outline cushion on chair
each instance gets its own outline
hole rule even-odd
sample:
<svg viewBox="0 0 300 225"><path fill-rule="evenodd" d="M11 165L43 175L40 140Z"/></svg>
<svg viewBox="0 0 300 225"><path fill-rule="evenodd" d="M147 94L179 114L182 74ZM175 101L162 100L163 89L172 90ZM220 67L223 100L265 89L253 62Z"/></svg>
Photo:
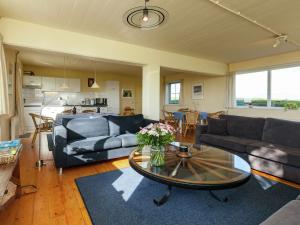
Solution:
<svg viewBox="0 0 300 225"><path fill-rule="evenodd" d="M222 119L226 119L227 121L227 131L230 136L240 137L245 138L260 140L262 140L263 131L265 122L265 118L255 118L238 116L230 115L221 115L220 118Z"/></svg>
<svg viewBox="0 0 300 225"><path fill-rule="evenodd" d="M233 150L238 152L245 153L247 145L251 143L254 143L256 140L240 138L232 136L224 136L208 134L202 134L200 138L201 142L215 146L221 147L227 149Z"/></svg>
<svg viewBox="0 0 300 225"><path fill-rule="evenodd" d="M300 148L300 122L296 122L284 120L269 118L267 118L266 121L264 129L263 137L263 141L266 142L282 145L287 146L298 148Z"/></svg>
<svg viewBox="0 0 300 225"><path fill-rule="evenodd" d="M137 144L137 138L135 134L121 134L123 135L115 136L118 138L122 140L122 147L127 147L136 146Z"/></svg>
<svg viewBox="0 0 300 225"><path fill-rule="evenodd" d="M143 125L144 123L144 118L142 114L137 114L139 115L125 116L111 116L113 115L108 116L110 135L111 136L116 136L122 134L128 133L132 133L134 134L138 132Z"/></svg>
<svg viewBox="0 0 300 225"><path fill-rule="evenodd" d="M285 164L290 165L297 167L300 167L300 150L296 148L293 148L285 146L279 145L263 142L256 142L248 145L246 150L248 154L262 158Z"/></svg>
<svg viewBox="0 0 300 225"><path fill-rule="evenodd" d="M102 136L108 136L109 134L108 122L106 118L104 117L99 117L95 118L75 118L71 119L69 118L65 118L62 120L63 126L67 127L67 139L69 140L73 140L91 137Z"/></svg>
<svg viewBox="0 0 300 225"><path fill-rule="evenodd" d="M119 148L122 146L122 142L120 138L105 136L99 136L97 137L92 137L84 139L76 140L69 142L64 150L68 155L72 155L87 152L94 151L109 150L107 149Z"/></svg>
<svg viewBox="0 0 300 225"><path fill-rule="evenodd" d="M208 125L208 132L209 134L222 135L227 135L227 121L224 119L217 119L207 117Z"/></svg>

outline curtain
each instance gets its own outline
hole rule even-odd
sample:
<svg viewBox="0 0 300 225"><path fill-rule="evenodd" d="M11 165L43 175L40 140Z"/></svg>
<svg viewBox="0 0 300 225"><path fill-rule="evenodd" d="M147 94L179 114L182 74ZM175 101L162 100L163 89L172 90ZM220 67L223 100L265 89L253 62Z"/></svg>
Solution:
<svg viewBox="0 0 300 225"><path fill-rule="evenodd" d="M228 111L229 109L234 107L234 77L235 73L234 72L230 72L226 77L226 98L225 107Z"/></svg>
<svg viewBox="0 0 300 225"><path fill-rule="evenodd" d="M7 114L9 114L9 104L8 87L7 72L5 55L3 43L3 38L1 34L0 35L0 115Z"/></svg>
<svg viewBox="0 0 300 225"><path fill-rule="evenodd" d="M24 132L24 119L23 96L22 92L23 76L22 77L23 71L23 66L20 60L17 57L16 66L16 113L18 118L19 124L18 129L19 127L18 133L19 131L18 135L23 134Z"/></svg>

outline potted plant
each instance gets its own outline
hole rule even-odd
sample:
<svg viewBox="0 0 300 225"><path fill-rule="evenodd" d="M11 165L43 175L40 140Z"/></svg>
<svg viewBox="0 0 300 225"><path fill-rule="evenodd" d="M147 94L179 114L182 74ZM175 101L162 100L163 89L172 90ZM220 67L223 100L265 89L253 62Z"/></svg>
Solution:
<svg viewBox="0 0 300 225"><path fill-rule="evenodd" d="M169 125L161 123L157 123L155 124L151 124L144 128L139 131L137 135L138 144L140 148L141 149L146 146L150 146L150 162L151 166L163 166L165 163L165 146L169 144L173 141L175 140L175 139L174 135L175 131L173 127Z"/></svg>

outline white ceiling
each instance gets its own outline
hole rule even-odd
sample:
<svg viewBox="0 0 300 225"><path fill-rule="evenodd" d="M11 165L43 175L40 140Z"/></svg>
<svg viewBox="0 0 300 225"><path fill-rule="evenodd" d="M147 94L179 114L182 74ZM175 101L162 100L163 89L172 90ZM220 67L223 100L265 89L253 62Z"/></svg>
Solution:
<svg viewBox="0 0 300 225"><path fill-rule="evenodd" d="M30 65L46 67L59 68L64 69L64 59L65 61L65 68L69 70L76 70L85 71L94 73L95 68L97 72L102 72L115 73L127 75L142 75L142 67L132 65L128 65L120 63L104 61L101 61L84 57L77 56L71 55L66 55L59 53L55 53L35 50L20 48L16 48L20 52L19 56L21 60L24 65Z"/></svg>
<svg viewBox="0 0 300 225"><path fill-rule="evenodd" d="M26 67L26 65L46 67L55 68L59 68L61 69L66 68L66 70L76 70L88 72L94 73L95 68L97 73L114 73L126 75L142 75L142 66L129 64L125 64L121 62L101 61L97 59L65 54L30 49L10 46L5 47L20 51L19 52L19 58ZM198 75L202 75L202 74L183 71L167 68L161 68L161 75L163 76L175 74L180 73L186 73ZM65 64L63 63L65 59Z"/></svg>
<svg viewBox="0 0 300 225"><path fill-rule="evenodd" d="M298 50L296 46L288 44L282 45L277 48L272 48L272 34L236 16L229 13L205 0L151 0L149 4L162 7L169 12L168 22L163 26L157 29L145 31L137 30L124 25L121 17L129 9L143 4L143 0L37 0L0 0L0 16L8 17L72 31L88 34L168 51L226 62L233 62L291 51ZM221 3L242 13L282 33L286 33L293 39L300 42L300 0L249 0L245 1L237 0L220 0Z"/></svg>

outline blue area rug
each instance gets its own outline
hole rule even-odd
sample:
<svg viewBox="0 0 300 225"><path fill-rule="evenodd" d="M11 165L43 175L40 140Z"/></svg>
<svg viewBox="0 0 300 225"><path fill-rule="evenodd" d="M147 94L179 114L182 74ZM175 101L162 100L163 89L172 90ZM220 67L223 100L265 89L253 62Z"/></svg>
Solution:
<svg viewBox="0 0 300 225"><path fill-rule="evenodd" d="M155 182L143 177L130 168L121 170L118 170L102 174L78 178L76 183L90 215L92 221L94 225L199 225L254 225L259 224L289 201L295 199L300 192L300 190L256 176L252 177L249 182L237 188L228 190L216 191L217 195L230 198L226 203L216 201L207 191L199 190L192 190L173 188L171 197L167 203L159 207L153 204L153 198L161 197L166 192L166 186Z"/></svg>

